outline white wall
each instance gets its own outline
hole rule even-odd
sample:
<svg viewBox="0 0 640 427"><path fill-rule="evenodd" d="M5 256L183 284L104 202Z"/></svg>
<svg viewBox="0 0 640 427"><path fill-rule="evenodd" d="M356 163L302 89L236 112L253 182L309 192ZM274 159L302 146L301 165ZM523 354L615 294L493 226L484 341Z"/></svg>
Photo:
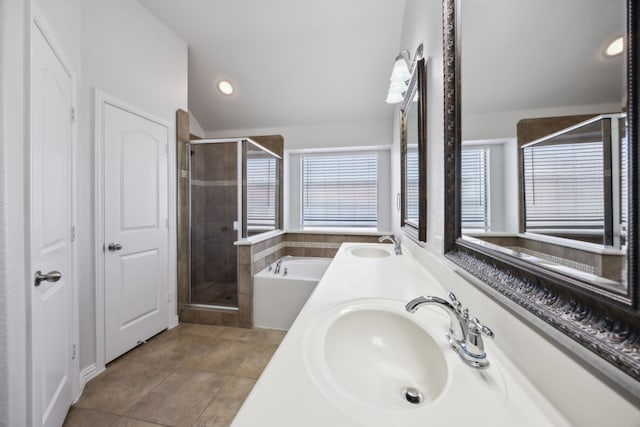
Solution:
<svg viewBox="0 0 640 427"><path fill-rule="evenodd" d="M25 224L26 200L24 190L25 178L24 155L26 134L25 93L28 81L26 48L30 3L19 0L0 0L0 7L0 118L0 399L0 426L18 426L26 424L27 415L27 310L26 299L27 291L25 257Z"/></svg>
<svg viewBox="0 0 640 427"><path fill-rule="evenodd" d="M206 138L234 137L258 135L267 135L278 134L283 136L285 149L305 149L339 147L366 146L389 146L392 140L392 128L393 124L391 120L383 121L348 122L309 126L290 126L213 131L206 131Z"/></svg>
<svg viewBox="0 0 640 427"><path fill-rule="evenodd" d="M94 241L94 156L93 147L94 124L93 109L95 88L171 123L175 123L176 109L187 109L187 45L138 2L127 0L64 0L52 1L36 0L36 4L73 66L78 78L78 116L79 130L77 149L77 267L80 307L80 370L95 363L95 271L94 258L100 242Z"/></svg>
<svg viewBox="0 0 640 427"><path fill-rule="evenodd" d="M496 302L495 295L491 297L454 272L455 268L446 262L442 254L442 236L444 228L443 208L445 197L453 197L452 193L444 195L444 163L443 78L442 19L441 0L407 0L401 48L412 51L420 42L424 42L425 53L430 59L428 69L428 224L428 242L424 248L405 239L406 248L470 309L471 313L479 317L494 330L496 342L532 382L566 417L574 425L583 427L609 425L637 426L640 414L637 408L554 344L552 340L514 315L502 305ZM535 328L545 328L534 316L524 314L528 322L537 323ZM399 143L394 136L394 158L399 159ZM394 221L395 233L399 232L399 217ZM399 183L395 182L392 191L393 196L399 189ZM556 337L566 340L561 334L555 333Z"/></svg>
<svg viewBox="0 0 640 427"><path fill-rule="evenodd" d="M197 136L203 137L205 134L205 132L197 119L194 114L190 111L189 113L190 119L190 133Z"/></svg>

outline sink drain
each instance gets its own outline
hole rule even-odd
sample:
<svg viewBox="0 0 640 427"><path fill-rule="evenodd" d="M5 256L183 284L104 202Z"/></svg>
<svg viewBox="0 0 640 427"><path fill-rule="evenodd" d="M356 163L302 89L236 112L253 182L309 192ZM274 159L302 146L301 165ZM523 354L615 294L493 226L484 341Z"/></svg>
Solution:
<svg viewBox="0 0 640 427"><path fill-rule="evenodd" d="M422 403L423 399L423 395L415 388L411 387L407 387L402 391L402 395L406 401L412 404L417 404L415 405Z"/></svg>

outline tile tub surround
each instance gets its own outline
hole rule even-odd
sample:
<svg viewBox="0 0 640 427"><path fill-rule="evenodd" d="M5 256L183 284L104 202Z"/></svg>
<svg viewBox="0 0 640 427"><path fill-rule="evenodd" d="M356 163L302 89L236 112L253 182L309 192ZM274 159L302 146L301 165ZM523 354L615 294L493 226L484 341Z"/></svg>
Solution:
<svg viewBox="0 0 640 427"><path fill-rule="evenodd" d="M307 368L305 340L308 336L307 331L327 312L348 301L361 298L390 298L406 302L419 295L432 295L445 296L446 292L434 277L408 254L377 259L356 258L345 251L353 244L346 243L341 248L314 292L289 331L286 338L233 421L232 427L283 427L304 425L308 427L381 425L388 421L385 417L392 417L399 424L420 424L426 417L435 416L431 421L434 425L456 425L453 419L437 419L438 416L451 416L455 411L447 411L431 414L428 406L413 408L407 411L390 412L380 411L384 417L366 420L350 415L355 411L371 414L358 403L349 401L341 406L334 402L341 394L322 391L314 381ZM505 413L496 414L487 425L504 426L568 426L567 422L515 367L497 346L496 342L487 340L487 352L504 377L506 394ZM431 310L435 316L430 318L438 321L442 329L441 345L449 351L444 335L449 323L446 315L437 315L437 310ZM451 350L449 362L463 364ZM497 335L504 325L489 325ZM470 414L460 412L455 415L457 420ZM472 313L481 317L483 313Z"/></svg>
<svg viewBox="0 0 640 427"><path fill-rule="evenodd" d="M377 243L377 239L381 235L345 234L332 233L324 234L316 233L282 232L281 234L261 240L237 242L238 246L238 285L240 306L239 327L251 327L253 323L252 305L253 301L253 276L260 271L277 260L286 255L306 257L316 257L333 258L343 242Z"/></svg>
<svg viewBox="0 0 640 427"><path fill-rule="evenodd" d="M64 427L97 426L228 426L235 414L284 336L284 332L259 329L251 330L192 324L182 324L176 328L162 333L111 363L103 373L88 383L79 401L73 406L66 419Z"/></svg>

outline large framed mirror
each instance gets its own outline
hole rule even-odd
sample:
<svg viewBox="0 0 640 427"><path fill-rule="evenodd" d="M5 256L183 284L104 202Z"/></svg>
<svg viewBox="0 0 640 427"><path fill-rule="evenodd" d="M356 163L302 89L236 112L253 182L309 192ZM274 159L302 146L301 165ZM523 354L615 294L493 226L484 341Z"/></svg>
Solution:
<svg viewBox="0 0 640 427"><path fill-rule="evenodd" d="M638 197L637 34L639 27L634 0L571 0L560 3L540 0L464 2L457 0L443 0L445 100L445 193L452 196L445 198L445 256L479 280L473 280L483 291L522 312L525 319L532 313L546 323L550 336L566 336L558 342L601 374L632 393L640 390L640 326L638 274ZM622 35L622 54L608 53L608 44Z"/></svg>
<svg viewBox="0 0 640 427"><path fill-rule="evenodd" d="M401 140L401 225L406 235L417 241L426 242L426 215L427 203L426 190L427 186L426 173L427 162L426 145L427 126L426 111L427 90L426 85L426 60L422 58L416 62L405 96L400 108Z"/></svg>

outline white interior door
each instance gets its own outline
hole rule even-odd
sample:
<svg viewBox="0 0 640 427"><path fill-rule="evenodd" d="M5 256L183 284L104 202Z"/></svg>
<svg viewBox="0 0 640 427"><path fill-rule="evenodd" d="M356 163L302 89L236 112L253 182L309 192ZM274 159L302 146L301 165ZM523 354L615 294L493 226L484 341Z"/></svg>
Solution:
<svg viewBox="0 0 640 427"><path fill-rule="evenodd" d="M72 147L71 117L73 81L36 24L32 22L31 61L31 131L30 154L31 187L30 191L31 269L34 279L31 295L32 349L32 413L34 426L61 426L72 400L71 388L73 312L71 223Z"/></svg>
<svg viewBox="0 0 640 427"><path fill-rule="evenodd" d="M107 102L103 106L104 164L104 200L105 308L105 357L107 363L134 347L138 344L168 327L168 160L168 127Z"/></svg>

